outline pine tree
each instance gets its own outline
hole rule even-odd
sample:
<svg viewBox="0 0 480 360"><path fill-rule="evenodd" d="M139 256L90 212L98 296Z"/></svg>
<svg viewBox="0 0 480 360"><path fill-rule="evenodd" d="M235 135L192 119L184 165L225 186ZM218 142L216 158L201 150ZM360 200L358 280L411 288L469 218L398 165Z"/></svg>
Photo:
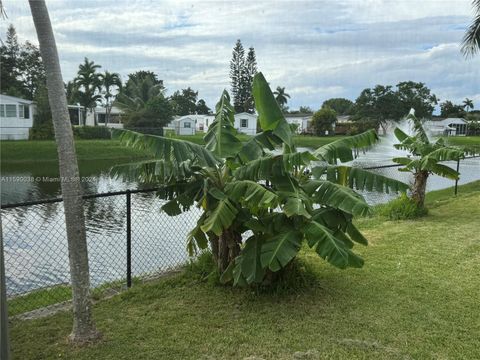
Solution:
<svg viewBox="0 0 480 360"><path fill-rule="evenodd" d="M232 58L230 63L230 67L231 89L233 99L233 103L236 113L244 111L244 97L245 89L244 91L245 83L245 52L242 44L240 39L238 39L232 53Z"/></svg>
<svg viewBox="0 0 480 360"><path fill-rule="evenodd" d="M255 112L254 111L254 102L252 92L253 82L253 78L257 72L257 65L255 51L253 47L250 47L247 55L246 62L245 75L246 79L245 82L244 107L244 111L251 113Z"/></svg>

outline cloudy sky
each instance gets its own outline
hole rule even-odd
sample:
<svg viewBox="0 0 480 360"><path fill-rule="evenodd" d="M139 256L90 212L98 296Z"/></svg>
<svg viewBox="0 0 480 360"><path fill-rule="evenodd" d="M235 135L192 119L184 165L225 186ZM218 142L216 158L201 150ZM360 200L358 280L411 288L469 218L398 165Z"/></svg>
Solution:
<svg viewBox="0 0 480 360"><path fill-rule="evenodd" d="M273 87L283 85L291 96L289 104L292 110L304 104L318 109L324 100L333 97L344 97L354 100L362 89L379 84L395 84L401 81L411 80L425 82L441 100L449 99L458 102L469 96L480 109L480 56L467 60L461 55L459 43L473 16L471 0L402 1L372 0L330 1L233 1L89 0L46 0L55 32L65 81L72 79L85 56L102 65L103 70L119 72L125 80L128 73L143 69L155 71L163 79L169 94L178 89L190 86L199 91L199 96L206 99L209 106L213 107L223 88L229 88L229 64L232 49L237 39L241 39L245 47L254 46L257 56L258 66ZM1 21L0 28L3 37L9 23L14 23L21 41L37 41L27 1L3 0L9 19Z"/></svg>

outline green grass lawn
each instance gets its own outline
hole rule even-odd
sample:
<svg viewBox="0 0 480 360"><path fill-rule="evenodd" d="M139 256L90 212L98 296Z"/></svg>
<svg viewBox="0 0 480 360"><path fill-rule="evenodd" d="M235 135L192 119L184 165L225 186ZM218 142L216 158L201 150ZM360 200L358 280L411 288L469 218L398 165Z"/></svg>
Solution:
<svg viewBox="0 0 480 360"><path fill-rule="evenodd" d="M103 160L112 160L118 162L122 162L149 157L147 153L122 146L119 141L113 140L75 140L78 161ZM0 141L0 150L1 162L12 163L40 161L57 161L56 145L54 141ZM294 139L297 146L316 148L321 146L334 140L342 138L342 136L330 137L296 136ZM204 134L200 133L190 136L176 136L170 133L168 136L193 142L199 144L204 144L203 138ZM246 142L251 136L240 134L239 139Z"/></svg>
<svg viewBox="0 0 480 360"><path fill-rule="evenodd" d="M445 137L446 140L448 144L467 147L480 153L480 136L453 136L449 137Z"/></svg>
<svg viewBox="0 0 480 360"><path fill-rule="evenodd" d="M309 251L303 252L301 259L315 280L303 291L257 294L249 290L215 286L188 273L134 287L129 291L94 305L95 319L104 336L102 342L82 348L70 348L65 341L71 327L71 314L62 312L49 318L27 321L14 320L12 326L12 350L15 359L245 359L421 359L480 359L480 313L478 309L480 274L480 236L478 232L478 220L480 216L480 182L460 187L459 196L455 197L445 191L430 193L427 198L430 208L429 216L413 221L386 221L380 218L361 219L358 223L369 239L370 245L356 249L367 260L363 269L340 270L332 267Z"/></svg>
<svg viewBox="0 0 480 360"><path fill-rule="evenodd" d="M1 162L15 163L16 162L47 161L57 162L57 154L56 143L53 141L0 141ZM78 161L103 160L117 160L121 161L145 158L149 156L144 152L125 147L115 140L75 140Z"/></svg>

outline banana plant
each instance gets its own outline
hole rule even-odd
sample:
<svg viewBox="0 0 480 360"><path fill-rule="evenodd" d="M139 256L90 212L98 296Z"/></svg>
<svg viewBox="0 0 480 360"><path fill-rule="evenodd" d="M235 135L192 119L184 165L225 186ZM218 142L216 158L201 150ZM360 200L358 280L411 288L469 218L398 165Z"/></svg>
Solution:
<svg viewBox="0 0 480 360"><path fill-rule="evenodd" d="M465 157L466 150L458 147L447 146L442 137L434 142L430 142L421 121L411 112L406 118L411 122L414 134L410 136L397 127L394 131L394 134L401 143L393 145L395 148L408 151L412 155L409 157L399 157L393 158L393 161L403 166L398 170L412 173L414 177L414 181L411 190L411 196L418 207L423 208L424 204L427 182L429 175L433 174L450 179L455 180L459 178L459 173L453 169L441 163L443 161L457 161Z"/></svg>
<svg viewBox="0 0 480 360"><path fill-rule="evenodd" d="M223 92L217 105L215 117L204 138L205 147L187 141L118 130L116 134L125 145L153 152L154 159L123 167L116 172L129 172L131 176L162 185L157 196L166 201L161 209L173 217L197 205L203 212L187 238L187 248L192 256L199 249L210 248L223 282L233 282L234 286L263 282L266 277L283 269L295 258L304 242L331 265L342 268L363 266L363 259L352 251L354 243L366 245L367 241L353 223L353 217L368 214L370 209L364 198L352 189L387 191L405 191L409 185L366 171L341 164L353 159L353 150L372 146L379 140L374 130L327 144L313 153L296 151L293 140L293 133L262 74L254 76L253 93L261 131L243 143L234 127L234 110L227 92Z"/></svg>

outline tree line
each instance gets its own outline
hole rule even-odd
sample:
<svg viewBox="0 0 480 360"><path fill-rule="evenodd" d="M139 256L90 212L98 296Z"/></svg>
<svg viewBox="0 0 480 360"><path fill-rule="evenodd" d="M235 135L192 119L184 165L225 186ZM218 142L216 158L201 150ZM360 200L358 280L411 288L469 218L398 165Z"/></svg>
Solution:
<svg viewBox="0 0 480 360"><path fill-rule="evenodd" d="M170 96L166 96L166 89L162 81L155 72L142 70L129 74L127 80L123 84L119 73L107 71L101 72L102 66L86 58L79 66L75 78L65 84L65 90L69 104L79 104L83 109L83 118L79 119L80 124L86 125L86 111L95 111L97 106L105 107L105 126L109 121L111 110L114 105L123 110L125 114L123 120L126 127L162 127L169 123L175 115L181 116L192 114L210 114L211 110L207 105L204 99L199 99L198 92L189 87L176 91ZM0 65L2 82L0 90L2 94L13 96L35 101L37 105L37 114L34 127L44 127L53 134L53 130L46 86L45 70L38 47L27 41L23 44L19 43L16 31L13 25L9 25L5 41L1 47L1 58Z"/></svg>
<svg viewBox="0 0 480 360"><path fill-rule="evenodd" d="M389 122L397 122L404 118L411 108L415 109L416 117L420 119L432 119L435 106L439 104L440 108L440 117L444 118L451 117L465 118L474 128L480 120L478 114L472 111L474 107L473 101L467 97L462 104L455 104L449 100L439 103L439 99L423 82L405 81L399 83L394 87L390 85L380 85L362 90L359 96L353 101L343 98L334 98L324 101L320 110L313 115L312 124L313 131L320 136L327 132L331 132L338 116L348 115L350 129L352 133L358 133L370 128L381 129L385 134Z"/></svg>

